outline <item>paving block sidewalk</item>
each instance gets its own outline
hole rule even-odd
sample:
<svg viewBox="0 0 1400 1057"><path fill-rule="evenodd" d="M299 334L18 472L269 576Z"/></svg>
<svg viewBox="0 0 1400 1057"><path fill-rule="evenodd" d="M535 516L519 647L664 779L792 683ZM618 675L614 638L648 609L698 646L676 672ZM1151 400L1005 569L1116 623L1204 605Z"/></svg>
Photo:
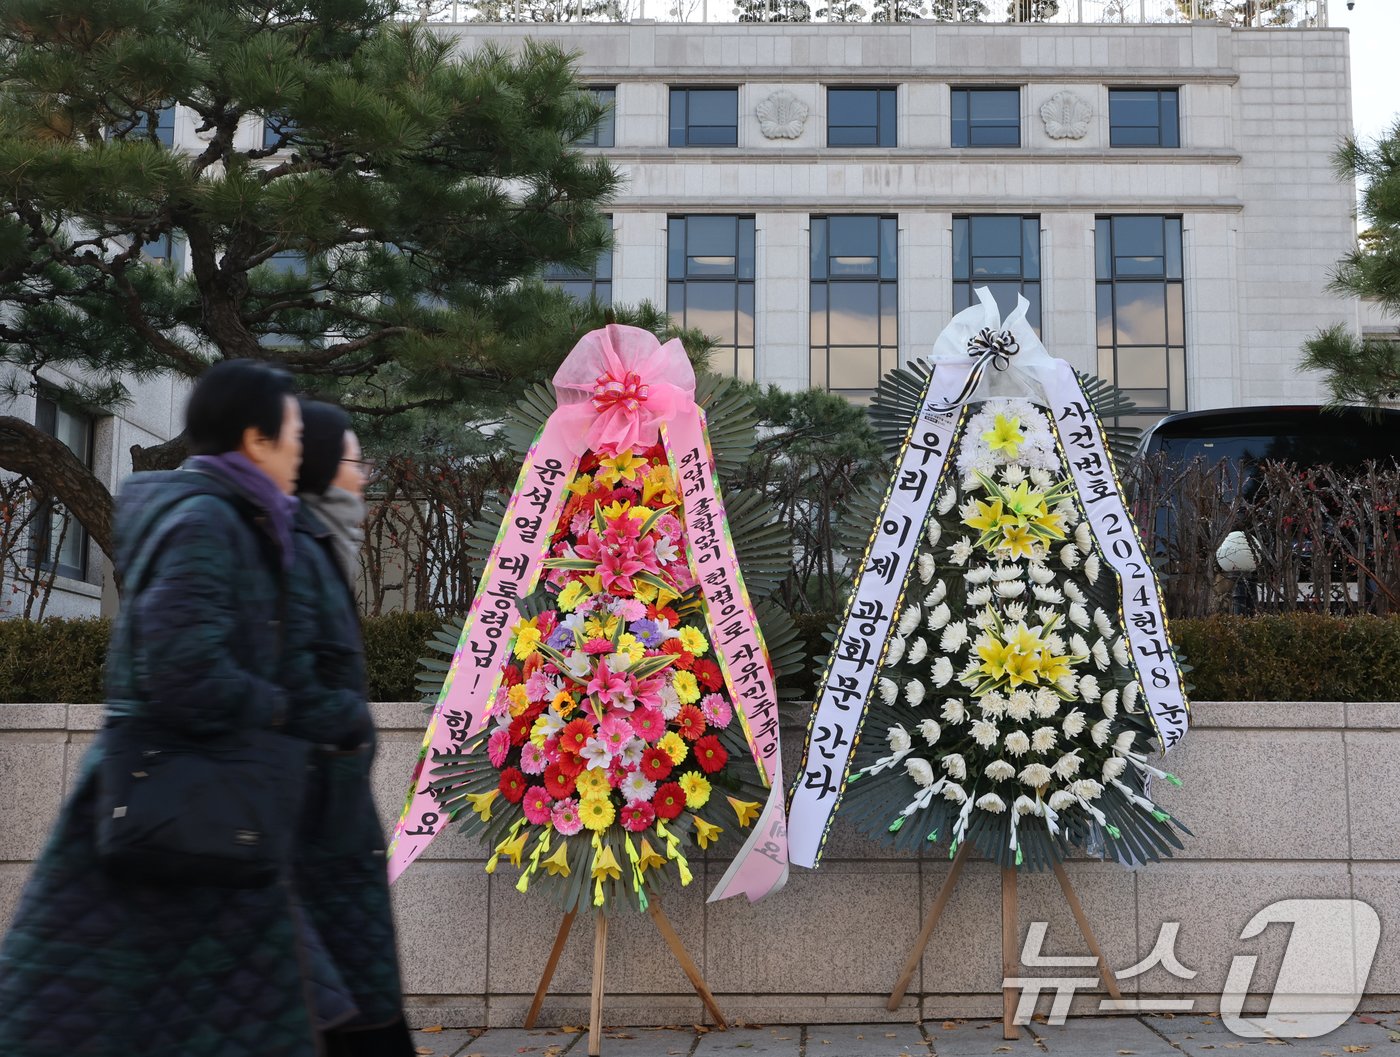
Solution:
<svg viewBox="0 0 1400 1057"><path fill-rule="evenodd" d="M738 1026L724 1032L692 1028L604 1028L603 1057L997 1057L1002 1054L1065 1057L1232 1057L1233 1051L1256 1050L1241 1057L1400 1057L1400 1014L1359 1014L1327 1036L1313 1039L1280 1038L1244 1039L1232 1034L1216 1016L1080 1017L1058 1026L1033 1022L1016 1042L1003 1041L1000 1020L963 1020L909 1024ZM561 1028L544 1029L433 1030L413 1032L416 1051L422 1057L586 1057L586 1032ZM1266 1047L1287 1048L1266 1055Z"/></svg>

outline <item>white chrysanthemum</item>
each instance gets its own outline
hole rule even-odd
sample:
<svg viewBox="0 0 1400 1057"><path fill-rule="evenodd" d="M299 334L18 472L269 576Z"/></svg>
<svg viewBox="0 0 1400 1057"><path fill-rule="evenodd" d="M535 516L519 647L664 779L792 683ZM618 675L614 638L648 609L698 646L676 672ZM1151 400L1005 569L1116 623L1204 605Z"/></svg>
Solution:
<svg viewBox="0 0 1400 1057"><path fill-rule="evenodd" d="M957 803L964 803L967 799L967 795L964 789L959 785L955 783L950 783L943 789L943 796L948 800Z"/></svg>
<svg viewBox="0 0 1400 1057"><path fill-rule="evenodd" d="M1087 598L1079 587L1072 581L1065 581L1062 586L1064 592L1067 598L1072 602L1082 604L1087 604Z"/></svg>
<svg viewBox="0 0 1400 1057"><path fill-rule="evenodd" d="M1024 622L1028 614L1027 608L1024 603L1012 601L1007 603L1004 607L1005 618L1007 622L1012 624Z"/></svg>
<svg viewBox="0 0 1400 1057"><path fill-rule="evenodd" d="M941 726L934 718L926 718L920 722L919 729L921 735L930 746L936 745L941 736Z"/></svg>
<svg viewBox="0 0 1400 1057"><path fill-rule="evenodd" d="M903 636L897 634L891 638L887 648L884 663L888 665L896 665L904 655L906 649L907 641Z"/></svg>
<svg viewBox="0 0 1400 1057"><path fill-rule="evenodd" d="M1037 789L1047 784L1052 776L1050 769L1041 763L1032 763L1023 768L1019 775L1019 780L1025 785Z"/></svg>
<svg viewBox="0 0 1400 1057"><path fill-rule="evenodd" d="M1112 654L1113 658L1117 664L1123 667L1127 667L1130 663L1130 655L1128 649L1126 638L1120 636L1114 642L1112 648Z"/></svg>
<svg viewBox="0 0 1400 1057"><path fill-rule="evenodd" d="M1054 766L1053 770L1061 779L1068 780L1077 775L1083 761L1076 750L1061 756Z"/></svg>
<svg viewBox="0 0 1400 1057"><path fill-rule="evenodd" d="M933 685L940 688L947 685L954 678L954 671L951 661L946 657L939 657L935 662L931 674Z"/></svg>
<svg viewBox="0 0 1400 1057"><path fill-rule="evenodd" d="M1087 718L1083 712L1076 708L1067 714L1061 722L1061 728L1066 737L1072 739L1078 737L1083 731L1087 723Z"/></svg>
<svg viewBox="0 0 1400 1057"><path fill-rule="evenodd" d="M1136 732L1131 730L1125 730L1119 734L1115 740L1114 749L1115 753L1125 753L1131 750L1136 736Z"/></svg>
<svg viewBox="0 0 1400 1057"><path fill-rule="evenodd" d="M991 602L993 595L991 586L982 586L970 592L967 597L968 604L975 606L984 606Z"/></svg>
<svg viewBox="0 0 1400 1057"><path fill-rule="evenodd" d="M1096 722L1090 729L1090 736L1095 746L1101 747L1106 744L1110 736L1112 723L1107 719Z"/></svg>
<svg viewBox="0 0 1400 1057"><path fill-rule="evenodd" d="M1027 570L1028 577L1037 585L1044 586L1051 584L1056 578L1056 573L1043 564L1036 562L1030 564Z"/></svg>
<svg viewBox="0 0 1400 1057"><path fill-rule="evenodd" d="M898 695L898 687L896 683L887 678L881 678L878 684L878 688L882 702L886 705L892 705L897 701Z"/></svg>
<svg viewBox="0 0 1400 1057"><path fill-rule="evenodd" d="M1047 649L1056 654L1063 654L1066 649L1066 643L1062 636L1056 631L1047 635L1043 635L1043 640Z"/></svg>
<svg viewBox="0 0 1400 1057"><path fill-rule="evenodd" d="M1096 607L1093 616L1094 625L1099 634L1106 639L1111 638L1113 634L1113 627L1110 616L1100 607Z"/></svg>
<svg viewBox="0 0 1400 1057"><path fill-rule="evenodd" d="M1061 699L1058 694L1048 687L1040 687L1035 694L1035 715L1042 719L1047 719L1055 716L1060 711Z"/></svg>
<svg viewBox="0 0 1400 1057"><path fill-rule="evenodd" d="M913 645L908 652L908 663L917 665L924 660L928 652L928 642L921 637L915 640Z"/></svg>
<svg viewBox="0 0 1400 1057"><path fill-rule="evenodd" d="M926 585L931 581L936 571L936 563L932 554L928 553L923 553L919 555L917 565L919 578L921 583Z"/></svg>
<svg viewBox="0 0 1400 1057"><path fill-rule="evenodd" d="M887 729L887 742L891 751L895 753L906 753L912 749L912 740L908 731L899 723Z"/></svg>
<svg viewBox="0 0 1400 1057"><path fill-rule="evenodd" d="M976 499L968 498L958 509L958 515L961 521L965 522L969 519L975 517L978 508Z"/></svg>
<svg viewBox="0 0 1400 1057"><path fill-rule="evenodd" d="M991 813L1003 813L1006 809L1006 805L1002 798L993 793L988 793L979 798L976 802L976 806L982 810Z"/></svg>
<svg viewBox="0 0 1400 1057"><path fill-rule="evenodd" d="M1025 584L1020 582L1002 582L997 584L995 589L997 596L1003 599L1016 598L1021 596L1025 591Z"/></svg>
<svg viewBox="0 0 1400 1057"><path fill-rule="evenodd" d="M991 719L998 719L1005 715L1008 707L1008 700L1001 692L993 691L980 698L977 702L978 709L984 717Z"/></svg>
<svg viewBox="0 0 1400 1057"><path fill-rule="evenodd" d="M920 786L926 788L934 784L935 778L935 773L930 763L923 759L912 757L905 760L905 769L909 776Z"/></svg>
<svg viewBox="0 0 1400 1057"><path fill-rule="evenodd" d="M912 679L905 687L905 698L911 707L918 707L922 702L925 696L926 689L922 683L916 679Z"/></svg>
<svg viewBox="0 0 1400 1057"><path fill-rule="evenodd" d="M1060 549L1059 556L1061 564L1068 570L1074 570L1080 563L1080 555L1076 547L1072 544L1066 544Z"/></svg>
<svg viewBox="0 0 1400 1057"><path fill-rule="evenodd" d="M1123 689L1121 698L1123 706L1127 711L1132 712L1138 711L1136 705L1141 692L1141 686L1136 680L1127 684Z"/></svg>
<svg viewBox="0 0 1400 1057"><path fill-rule="evenodd" d="M993 573L994 579L999 583L1008 582L1018 580L1021 575L1021 570L1019 566L1015 565L1003 565L997 567Z"/></svg>
<svg viewBox="0 0 1400 1057"><path fill-rule="evenodd" d="M1025 690L1019 689L1011 693L1007 701L1006 712L1015 722L1023 723L1031 717L1034 707L1035 700L1033 695Z"/></svg>
<svg viewBox="0 0 1400 1057"><path fill-rule="evenodd" d="M952 613L946 603L940 603L930 612L927 624L930 631L938 631L944 627L949 621Z"/></svg>
<svg viewBox="0 0 1400 1057"><path fill-rule="evenodd" d="M1076 798L1069 792L1065 790L1057 790L1051 794L1048 802L1051 809L1055 811L1062 811L1076 804Z"/></svg>
<svg viewBox="0 0 1400 1057"><path fill-rule="evenodd" d="M1040 490L1046 490L1052 485L1052 478L1049 472L1043 468L1033 468L1030 472L1030 478L1033 485ZM1051 444L1046 447L1054 446Z"/></svg>
<svg viewBox="0 0 1400 1057"><path fill-rule="evenodd" d="M1036 801L1025 795L1020 795L1015 800L1012 806L1012 810L1019 816L1023 816L1033 814L1039 814L1038 807Z"/></svg>
<svg viewBox="0 0 1400 1057"><path fill-rule="evenodd" d="M971 729L973 739L982 747L989 748L995 745L999 740L999 732L997 727L988 721L979 719L973 722Z"/></svg>
<svg viewBox="0 0 1400 1057"><path fill-rule="evenodd" d="M1084 566L1084 573L1086 578L1091 585L1096 583L1099 577L1101 569L1101 562L1097 555L1091 554L1085 559Z"/></svg>
<svg viewBox="0 0 1400 1057"><path fill-rule="evenodd" d="M930 546L937 546L941 538L941 528L940 523L936 520L931 520L926 530L926 537Z"/></svg>
<svg viewBox="0 0 1400 1057"><path fill-rule="evenodd" d="M1064 596L1062 592L1053 586L1046 586L1034 585L1033 594L1037 601L1049 605L1061 605L1064 601Z"/></svg>
<svg viewBox="0 0 1400 1057"><path fill-rule="evenodd" d="M1087 703L1094 703L1099 699L1101 692L1096 678L1092 675L1084 675L1078 681L1079 696Z"/></svg>
<svg viewBox="0 0 1400 1057"><path fill-rule="evenodd" d="M1059 616L1058 612L1050 606L1046 605L1040 605L1036 610L1037 615L1043 623L1048 623Z"/></svg>
<svg viewBox="0 0 1400 1057"><path fill-rule="evenodd" d="M1071 653L1076 657L1085 657L1089 655L1090 649L1086 639L1080 633L1076 632L1071 634L1069 642Z"/></svg>
<svg viewBox="0 0 1400 1057"><path fill-rule="evenodd" d="M961 781L966 777L966 763L964 757L960 754L949 754L942 759L942 766L952 780Z"/></svg>
<svg viewBox="0 0 1400 1057"><path fill-rule="evenodd" d="M1088 522L1081 522L1076 529L1074 535L1074 540L1077 546L1083 553L1088 554L1092 548L1092 539L1090 526Z"/></svg>
<svg viewBox="0 0 1400 1057"><path fill-rule="evenodd" d="M1002 476L1002 480L1005 485L1010 488L1014 488L1027 478L1026 472L1018 465L1014 464L1010 464L1005 469Z"/></svg>
<svg viewBox="0 0 1400 1057"><path fill-rule="evenodd" d="M1104 782L1111 782L1121 777L1128 767L1128 761L1124 758L1115 756L1106 760L1102 769L1102 777Z"/></svg>
<svg viewBox="0 0 1400 1057"><path fill-rule="evenodd" d="M934 585L924 600L924 606L931 608L943 601L946 596L947 583L939 579Z"/></svg>
<svg viewBox="0 0 1400 1057"><path fill-rule="evenodd" d="M958 675L958 681L970 689L974 689L982 683L979 658L973 656Z"/></svg>
<svg viewBox="0 0 1400 1057"><path fill-rule="evenodd" d="M951 622L944 630L940 640L940 647L945 653L953 654L962 650L969 640L969 634L966 621Z"/></svg>
<svg viewBox="0 0 1400 1057"><path fill-rule="evenodd" d="M973 625L983 631L987 631L998 623L998 619L994 611L989 608L985 608L980 610L971 618Z"/></svg>
<svg viewBox="0 0 1400 1057"><path fill-rule="evenodd" d="M1094 645L1090 653L1093 662L1099 670L1107 670L1110 664L1110 658L1108 646L1105 640L1100 638Z"/></svg>
<svg viewBox="0 0 1400 1057"><path fill-rule="evenodd" d="M941 710L941 716L944 722L955 725L964 723L967 718L965 706L961 699L955 698L945 700Z"/></svg>
<svg viewBox="0 0 1400 1057"><path fill-rule="evenodd" d="M1075 601L1069 608L1068 617L1070 622L1079 628L1088 628L1091 622L1088 611L1085 606Z"/></svg>
<svg viewBox="0 0 1400 1057"><path fill-rule="evenodd" d="M1069 790L1072 794L1085 800L1095 800L1102 794L1103 788L1102 784L1092 779L1080 779L1069 785Z"/></svg>
<svg viewBox="0 0 1400 1057"><path fill-rule="evenodd" d="M947 488L940 496L937 502L937 513L941 516L947 515L953 508L957 501L957 493L953 488Z"/></svg>
<svg viewBox="0 0 1400 1057"><path fill-rule="evenodd" d="M1102 712L1105 718L1110 721L1116 718L1118 710L1119 691L1116 689L1112 689L1103 694L1099 703Z"/></svg>
<svg viewBox="0 0 1400 1057"><path fill-rule="evenodd" d="M1058 678L1055 682L1056 687L1065 694L1072 696L1077 693L1077 678L1073 672L1068 672Z"/></svg>
<svg viewBox="0 0 1400 1057"><path fill-rule="evenodd" d="M1008 780L1016 775L1016 770L1013 765L1003 760L996 760L984 768L984 776L993 781L999 781Z"/></svg>
<svg viewBox="0 0 1400 1057"><path fill-rule="evenodd" d="M951 546L950 553L950 560L957 565L963 565L968 561L973 551L973 543L966 537L962 537Z"/></svg>
<svg viewBox="0 0 1400 1057"><path fill-rule="evenodd" d="M992 578L993 574L993 568L989 565L981 565L969 569L964 578L967 584L978 586L989 582Z"/></svg>
<svg viewBox="0 0 1400 1057"><path fill-rule="evenodd" d="M1006 736L1004 744L1008 753L1016 757L1023 756L1030 748L1030 739L1024 731L1017 730Z"/></svg>
<svg viewBox="0 0 1400 1057"><path fill-rule="evenodd" d="M898 634L908 636L917 628L922 617L922 608L916 604L912 604L904 609L899 618L897 628Z"/></svg>
<svg viewBox="0 0 1400 1057"><path fill-rule="evenodd" d="M1038 753L1044 753L1050 751L1058 742L1058 732L1056 728L1051 726L1043 726L1036 729L1032 735L1032 750Z"/></svg>

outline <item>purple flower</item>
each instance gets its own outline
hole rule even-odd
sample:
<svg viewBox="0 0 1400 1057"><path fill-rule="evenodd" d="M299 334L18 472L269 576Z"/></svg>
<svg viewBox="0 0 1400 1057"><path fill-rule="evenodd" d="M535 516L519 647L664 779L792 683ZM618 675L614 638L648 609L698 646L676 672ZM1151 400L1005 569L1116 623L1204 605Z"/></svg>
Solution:
<svg viewBox="0 0 1400 1057"><path fill-rule="evenodd" d="M661 642L658 623L650 619L641 619L633 622L629 625L629 629L639 642L646 646L659 646Z"/></svg>
<svg viewBox="0 0 1400 1057"><path fill-rule="evenodd" d="M572 629L560 624L550 636L547 641L547 645L557 650L563 649L574 646L574 634Z"/></svg>

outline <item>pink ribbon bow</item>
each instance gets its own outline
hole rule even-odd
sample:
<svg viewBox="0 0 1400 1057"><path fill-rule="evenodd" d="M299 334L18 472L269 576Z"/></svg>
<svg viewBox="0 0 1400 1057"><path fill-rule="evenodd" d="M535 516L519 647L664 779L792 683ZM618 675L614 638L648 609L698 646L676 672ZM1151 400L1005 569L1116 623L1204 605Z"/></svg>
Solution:
<svg viewBox="0 0 1400 1057"><path fill-rule="evenodd" d="M613 323L582 338L561 365L553 379L559 406L558 412L571 451L577 455L587 450L618 452L629 451L638 446L648 447L657 443L661 424L694 410L695 373L678 338L662 343L648 330Z"/></svg>

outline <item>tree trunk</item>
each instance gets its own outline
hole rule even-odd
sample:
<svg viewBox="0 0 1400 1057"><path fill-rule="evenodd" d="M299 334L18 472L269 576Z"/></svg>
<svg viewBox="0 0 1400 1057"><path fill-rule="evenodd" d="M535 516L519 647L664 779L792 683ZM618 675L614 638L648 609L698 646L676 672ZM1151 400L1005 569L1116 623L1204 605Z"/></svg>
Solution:
<svg viewBox="0 0 1400 1057"><path fill-rule="evenodd" d="M0 468L27 476L42 490L54 496L87 530L90 537L108 557L112 557L113 498L111 492L61 441L24 420L13 416L0 416Z"/></svg>
<svg viewBox="0 0 1400 1057"><path fill-rule="evenodd" d="M189 454L182 434L161 444L147 447L133 445L130 449L133 471L139 472L177 469Z"/></svg>

